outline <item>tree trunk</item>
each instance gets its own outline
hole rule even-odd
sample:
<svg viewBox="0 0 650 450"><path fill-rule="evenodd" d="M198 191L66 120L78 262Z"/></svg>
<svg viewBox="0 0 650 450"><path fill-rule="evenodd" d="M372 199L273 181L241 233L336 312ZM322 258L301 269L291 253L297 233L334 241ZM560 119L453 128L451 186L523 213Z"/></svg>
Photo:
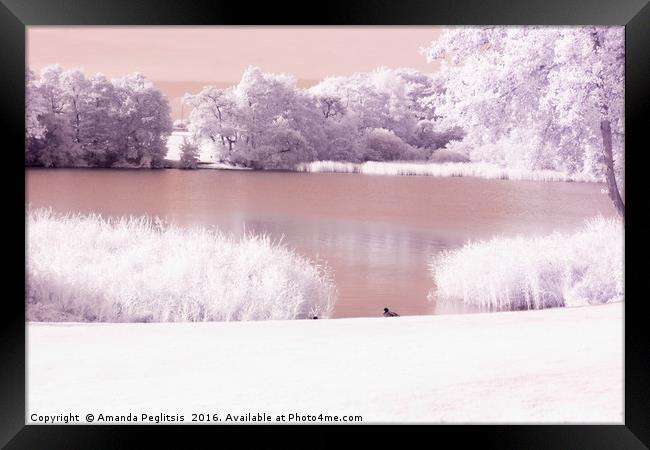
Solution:
<svg viewBox="0 0 650 450"><path fill-rule="evenodd" d="M608 194L621 218L624 220L625 214L625 206L618 189L614 169L614 164L612 150L612 138L610 122L609 120L601 120L600 128L603 139L603 151L604 161L606 168L606 178L608 189Z"/></svg>

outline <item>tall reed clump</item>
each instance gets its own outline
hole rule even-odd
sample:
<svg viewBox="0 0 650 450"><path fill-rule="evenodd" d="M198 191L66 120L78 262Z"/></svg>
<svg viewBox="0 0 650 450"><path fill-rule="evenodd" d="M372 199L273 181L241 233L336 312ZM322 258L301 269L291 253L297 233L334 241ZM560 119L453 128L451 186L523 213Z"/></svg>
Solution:
<svg viewBox="0 0 650 450"><path fill-rule="evenodd" d="M447 177L460 177L467 176L491 179L525 180L538 181L560 181L597 182L602 180L590 175L581 173L571 174L553 170L534 170L503 167L496 164L479 162L449 162L441 163L437 162L431 163L405 162L377 162L371 161L363 163L354 163L330 161L314 161L314 162L298 164L296 170L300 172L323 173L356 173L368 175L401 175Z"/></svg>
<svg viewBox="0 0 650 450"><path fill-rule="evenodd" d="M247 236L237 239L214 230L196 227L187 229L163 224L157 219L138 217L105 219L98 215L56 214L47 208L27 211L27 275L26 288L27 320L37 321L162 322L189 321L217 321L295 319L329 316L337 297L330 270L326 266L312 262L266 236Z"/></svg>
<svg viewBox="0 0 650 450"><path fill-rule="evenodd" d="M514 310L597 304L622 301L624 296L624 231L622 223L618 219L598 217L587 221L583 228L572 234L555 233L549 236L528 238L522 237L509 238L497 237L488 241L470 242L460 249L444 252L430 262L430 272L436 288L429 293L429 299L439 302L460 301L483 310Z"/></svg>

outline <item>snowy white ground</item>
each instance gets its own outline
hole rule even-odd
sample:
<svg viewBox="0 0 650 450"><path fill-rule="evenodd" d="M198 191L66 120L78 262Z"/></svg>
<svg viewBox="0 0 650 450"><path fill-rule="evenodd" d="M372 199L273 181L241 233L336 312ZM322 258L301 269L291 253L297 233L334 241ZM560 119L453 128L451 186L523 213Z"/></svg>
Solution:
<svg viewBox="0 0 650 450"><path fill-rule="evenodd" d="M363 422L503 423L623 423L623 303L519 312L390 318L248 322L117 324L28 323L27 327L28 387L28 423L32 414L124 414L184 414L187 421L192 413L216 413L223 419L228 413L309 414L363 415Z"/></svg>

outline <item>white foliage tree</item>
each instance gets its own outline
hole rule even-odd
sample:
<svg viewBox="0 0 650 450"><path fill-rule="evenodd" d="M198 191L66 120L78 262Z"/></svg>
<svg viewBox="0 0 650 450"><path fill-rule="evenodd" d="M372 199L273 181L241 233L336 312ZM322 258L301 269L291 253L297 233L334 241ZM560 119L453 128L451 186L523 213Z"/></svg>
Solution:
<svg viewBox="0 0 650 450"><path fill-rule="evenodd" d="M184 169L196 169L198 165L199 159L199 148L192 140L185 138L180 146L180 167Z"/></svg>
<svg viewBox="0 0 650 450"><path fill-rule="evenodd" d="M262 143L258 145L254 148L250 148L245 157L249 166L256 168L279 169L293 169L297 164L307 161L311 161L315 159L315 153L301 133L297 131L287 127L280 123L276 126L267 130Z"/></svg>
<svg viewBox="0 0 650 450"><path fill-rule="evenodd" d="M446 144L447 130L443 130L436 121L435 106L429 99L440 92L442 85L437 77L411 69L390 69L383 67L369 73L357 73L349 77L333 77L327 78L309 90L316 98L325 119L325 129L333 129L334 133L329 132L329 142L355 139L358 145L363 145L377 129L388 130L403 143L432 150ZM351 151L338 151L330 144L326 151L326 155L332 155L336 158L324 158L319 154L320 159L354 160ZM421 130L423 121L435 130L435 138L425 139ZM405 155L394 155L395 159L411 159L413 155L408 151ZM344 130L349 131L348 139L339 133ZM372 158L373 151L365 156ZM421 152L425 159L428 152ZM338 134L333 140L330 134ZM403 149L408 149L403 145L398 146Z"/></svg>
<svg viewBox="0 0 650 450"><path fill-rule="evenodd" d="M210 141L215 144L220 144L219 160L232 156L233 148L242 132L239 126L239 112L235 95L233 89L219 89L213 86L208 86L196 95L186 95L183 100L194 107L190 116L189 130L198 141Z"/></svg>
<svg viewBox="0 0 650 450"><path fill-rule="evenodd" d="M41 138L45 135L46 129L44 123L38 118L45 115L48 111L48 105L47 100L43 94L42 90L36 88L37 77L31 69L28 69L26 75L26 121L25 125L27 138Z"/></svg>
<svg viewBox="0 0 650 450"><path fill-rule="evenodd" d="M362 159L366 161L383 161L406 160L423 159L423 155L399 138L393 131L381 128L376 128L367 130L363 144Z"/></svg>
<svg viewBox="0 0 650 450"><path fill-rule="evenodd" d="M292 169L297 163L311 161L316 158L316 147L325 141L321 115L314 100L295 86L295 80L287 75L265 73L256 67L249 67L243 74L240 82L234 87L224 90L206 86L198 95L186 96L188 102L194 106L190 119L190 130L196 139L211 141L221 146L220 158L234 162L240 162L256 168Z"/></svg>
<svg viewBox="0 0 650 450"><path fill-rule="evenodd" d="M110 80L100 74L87 78L81 70L64 71L59 65L45 67L39 77L29 73L26 86L26 132L27 136L26 155L26 164L62 167L110 167L114 166L161 167L167 151L166 140L171 131L170 109L166 99L154 86L141 75L135 74L120 79Z"/></svg>
<svg viewBox="0 0 650 450"><path fill-rule="evenodd" d="M172 129L172 123L168 101L143 75L136 73L113 81L114 82L119 103L117 130L120 138L121 164L132 165L137 165L141 167L162 167L167 150L166 140Z"/></svg>
<svg viewBox="0 0 650 450"><path fill-rule="evenodd" d="M511 166L521 166L532 169L552 169L606 176L609 194L617 210L623 217L624 205L619 192L616 177L623 181L624 135L623 95L624 83L624 52L623 29L619 27L468 27L447 29L440 38L422 51L429 60L439 60L443 63L440 73L445 85L444 95L432 97L431 101L448 125L462 125L472 160L485 160Z"/></svg>

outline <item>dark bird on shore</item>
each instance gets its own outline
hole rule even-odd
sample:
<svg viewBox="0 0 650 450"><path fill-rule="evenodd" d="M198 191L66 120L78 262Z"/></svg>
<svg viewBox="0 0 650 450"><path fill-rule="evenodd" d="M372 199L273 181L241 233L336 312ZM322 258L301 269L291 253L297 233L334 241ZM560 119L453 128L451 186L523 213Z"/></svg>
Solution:
<svg viewBox="0 0 650 450"><path fill-rule="evenodd" d="M389 310L389 308L384 308L383 316L386 317L397 317L400 315L395 312Z"/></svg>
<svg viewBox="0 0 650 450"><path fill-rule="evenodd" d="M313 319L318 319L318 317L316 316L314 316Z"/></svg>

